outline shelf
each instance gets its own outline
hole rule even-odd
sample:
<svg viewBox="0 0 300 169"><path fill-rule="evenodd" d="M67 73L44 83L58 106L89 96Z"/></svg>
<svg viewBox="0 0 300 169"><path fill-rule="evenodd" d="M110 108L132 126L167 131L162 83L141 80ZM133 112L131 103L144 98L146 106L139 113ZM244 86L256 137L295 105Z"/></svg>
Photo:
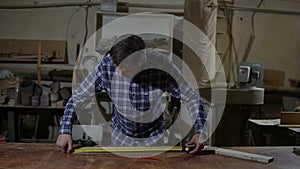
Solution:
<svg viewBox="0 0 300 169"><path fill-rule="evenodd" d="M52 80L66 82L71 82L73 73L74 65L64 64L42 64L41 67L41 77L43 81L46 80ZM4 70L5 69L10 71L16 76L29 77L27 78L37 79L38 65L37 67L37 64L30 63L32 64L26 63L0 63L0 69ZM49 77L50 74L53 77Z"/></svg>
<svg viewBox="0 0 300 169"><path fill-rule="evenodd" d="M61 109L65 109L65 107L45 107L39 106L35 107L31 106L24 106L20 105L16 106L2 105L0 105L0 108L16 109L59 109L57 110Z"/></svg>

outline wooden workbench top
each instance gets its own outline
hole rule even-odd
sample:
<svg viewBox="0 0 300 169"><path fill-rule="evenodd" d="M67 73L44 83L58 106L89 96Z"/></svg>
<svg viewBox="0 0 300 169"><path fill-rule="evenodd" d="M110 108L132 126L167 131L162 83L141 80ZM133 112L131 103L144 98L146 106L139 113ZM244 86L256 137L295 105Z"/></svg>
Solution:
<svg viewBox="0 0 300 169"><path fill-rule="evenodd" d="M119 169L136 168L140 169L145 168L159 168L164 169L168 168L175 169L189 169L187 168L195 169L199 168L204 169L259 169L263 168L282 169L299 169L300 163L300 157L292 153L293 147L231 147L229 148L241 151L255 153L274 157L275 159L272 163L266 164L244 160L212 154L208 155L189 155L185 153L169 152L156 156L153 158L128 158L119 156L112 154L66 154L61 152L54 144L10 143L0 143L0 169L70 169L78 168L83 169Z"/></svg>

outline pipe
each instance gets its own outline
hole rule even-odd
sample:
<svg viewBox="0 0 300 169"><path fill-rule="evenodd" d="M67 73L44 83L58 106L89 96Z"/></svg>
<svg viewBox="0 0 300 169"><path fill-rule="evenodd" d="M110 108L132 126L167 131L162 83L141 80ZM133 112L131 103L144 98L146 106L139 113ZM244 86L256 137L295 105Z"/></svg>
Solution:
<svg viewBox="0 0 300 169"><path fill-rule="evenodd" d="M96 6L101 4L98 2L78 2L76 3L59 3L43 4L26 5L0 5L0 9L27 9L44 8L51 8L64 7L81 6Z"/></svg>
<svg viewBox="0 0 300 169"><path fill-rule="evenodd" d="M255 12L266 13L283 14L296 15L300 15L300 11L291 11L283 10L271 9L259 8L247 7L243 6L227 5L219 5L219 8L222 9L226 9L236 11L244 11Z"/></svg>
<svg viewBox="0 0 300 169"><path fill-rule="evenodd" d="M96 6L100 5L100 2L77 2L75 3L62 3L44 4L24 5L0 5L0 9L25 9L44 8L65 7L80 6ZM296 15L300 15L300 11L292 11L282 10L272 9L258 8L242 6L231 5L225 4L227 5L219 4L218 7L220 9L224 9L240 11L244 11L257 12L266 13L285 14ZM183 5L177 4L150 4L126 3L122 3L120 4L124 4L129 7L137 7L154 8L158 8L177 9L183 9Z"/></svg>

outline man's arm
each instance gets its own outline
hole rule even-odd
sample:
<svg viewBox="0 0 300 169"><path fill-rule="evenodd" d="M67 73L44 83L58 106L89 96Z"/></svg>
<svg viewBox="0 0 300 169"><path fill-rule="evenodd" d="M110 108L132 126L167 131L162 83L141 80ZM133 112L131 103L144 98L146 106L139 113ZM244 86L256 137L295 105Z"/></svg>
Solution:
<svg viewBox="0 0 300 169"><path fill-rule="evenodd" d="M190 145L195 145L195 149L194 150L190 152L190 154L194 154L202 149L203 149L203 142L204 138L203 129L207 118L206 113L204 109L204 105L200 98L199 94L188 82L182 75L177 68L172 69L174 75L174 71L175 71L177 75L175 81L171 79L171 83L169 87L169 91L173 97L174 97L181 100L187 107L194 123L195 130L195 134L187 144Z"/></svg>
<svg viewBox="0 0 300 169"><path fill-rule="evenodd" d="M80 85L73 93L71 98L69 99L65 109L63 117L61 118L60 125L59 135L56 143L59 148L64 152L66 152L71 153L72 147L72 123L75 118L76 118L76 109L83 108L86 102L90 100L94 95L95 97L95 85L101 88L101 80L97 80L97 79L102 78L101 74L104 73L100 70L102 70L101 66L103 66L101 61L100 65L96 66L88 75ZM96 80L98 84L95 84Z"/></svg>

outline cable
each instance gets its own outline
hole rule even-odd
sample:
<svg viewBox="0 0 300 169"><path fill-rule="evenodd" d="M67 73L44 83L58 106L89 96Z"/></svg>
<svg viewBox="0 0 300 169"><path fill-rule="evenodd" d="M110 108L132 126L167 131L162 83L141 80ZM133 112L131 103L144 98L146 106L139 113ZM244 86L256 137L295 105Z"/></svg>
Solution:
<svg viewBox="0 0 300 169"><path fill-rule="evenodd" d="M65 3L56 3L42 4L38 4L30 5L32 4L26 5L1 5L0 3L0 9L29 9L46 8L53 8L66 7L83 6L98 6L99 4L99 2L93 2L89 1L87 4L87 2L83 2Z"/></svg>
<svg viewBox="0 0 300 169"><path fill-rule="evenodd" d="M236 81L236 76L235 72L237 72L236 67L236 66L234 65L238 63L238 56L237 52L234 38L232 32L232 22L231 24L232 17L230 20L229 11L227 7L227 5L225 1L226 0L222 0L222 4L224 7L224 13L226 21L227 28L227 33L230 39L230 44L229 44L227 49L226 50L225 57L227 54L227 52L231 51L231 46L233 49L234 55L232 56L235 56L234 60L235 60L235 64L233 64L231 64L231 60L229 60L229 67L233 74L233 81ZM229 72L227 79L230 79L231 72L230 74ZM224 60L225 62L225 59Z"/></svg>
<svg viewBox="0 0 300 169"><path fill-rule="evenodd" d="M69 18L67 22L66 29L66 41L68 42L69 32L69 29L71 21L75 14L75 13L79 11L79 9L75 9ZM68 54L72 54L70 55L75 57L74 58L76 57L72 51L68 48L67 47ZM68 43L66 43L68 44L70 43Z"/></svg>
<svg viewBox="0 0 300 169"><path fill-rule="evenodd" d="M300 3L300 1L298 0L272 0L275 1L280 1L287 2Z"/></svg>
<svg viewBox="0 0 300 169"><path fill-rule="evenodd" d="M255 27L254 19L255 17L256 12L255 10L252 14L251 19L251 32L249 40L244 56L242 60L243 62L247 61L249 54L252 48L253 43L254 45L255 36L256 38ZM261 0L259 4L258 3L257 8L259 8L262 4L264 1L265 0Z"/></svg>
<svg viewBox="0 0 300 169"><path fill-rule="evenodd" d="M85 34L84 38L83 45L85 45L87 39L88 33L88 23L89 9L91 6L89 5L86 7L85 25ZM89 4L91 2L91 0L89 0Z"/></svg>

